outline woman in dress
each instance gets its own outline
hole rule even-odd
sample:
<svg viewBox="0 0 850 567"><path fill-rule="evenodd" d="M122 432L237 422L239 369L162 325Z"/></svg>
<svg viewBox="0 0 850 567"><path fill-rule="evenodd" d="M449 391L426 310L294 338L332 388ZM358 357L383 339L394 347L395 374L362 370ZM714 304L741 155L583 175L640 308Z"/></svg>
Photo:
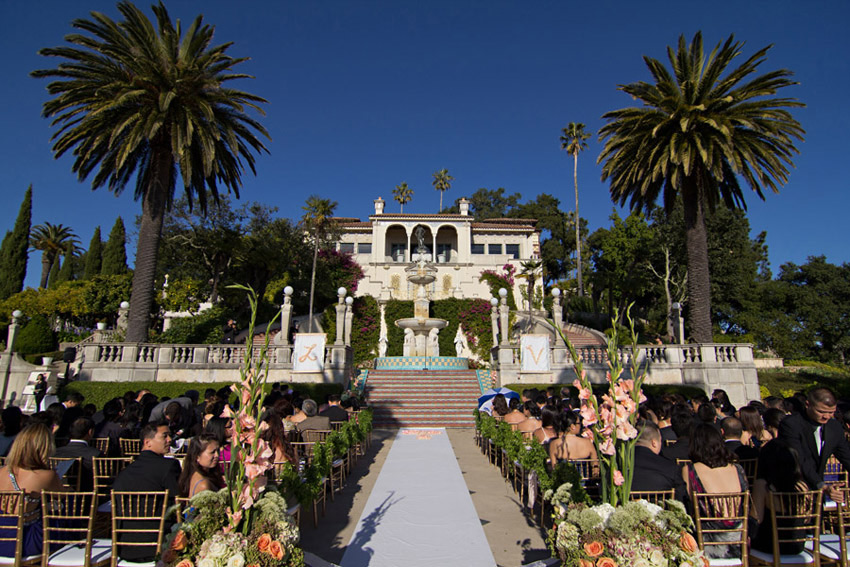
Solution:
<svg viewBox="0 0 850 567"><path fill-rule="evenodd" d="M530 435L541 427L541 411L534 401L528 401L523 404L522 409L526 419L518 424L517 425L517 430L527 435L530 440Z"/></svg>
<svg viewBox="0 0 850 567"><path fill-rule="evenodd" d="M190 498L201 492L209 490L217 491L225 486L221 469L218 465L220 445L216 437L208 433L204 433L191 440L178 483L181 496Z"/></svg>
<svg viewBox="0 0 850 567"><path fill-rule="evenodd" d="M219 461L223 466L231 460L231 448L230 443L233 433L233 423L231 418L215 417L210 419L204 429L203 434L210 434L218 441L219 447Z"/></svg>
<svg viewBox="0 0 850 567"><path fill-rule="evenodd" d="M755 448L760 449L762 445L773 439L773 435L765 428L761 416L756 408L748 406L739 409L739 418L743 427L744 433L743 443Z"/></svg>
<svg viewBox="0 0 850 567"><path fill-rule="evenodd" d="M55 451L55 443L49 427L39 422L25 427L17 436L8 453L5 466L0 467L0 491L25 491L24 506L24 520L22 557L42 554L43 530L41 514L41 491L65 491L57 474L50 466L49 459ZM0 556L15 557L15 542L0 542ZM7 526L9 521L15 522L15 518L2 518Z"/></svg>
<svg viewBox="0 0 850 567"><path fill-rule="evenodd" d="M690 498L695 493L734 493L747 491L749 487L743 469L737 462L737 456L726 448L723 438L715 427L707 423L701 423L695 427L690 439L689 457L691 461L681 470ZM730 558L741 557L742 550L739 545L706 545L705 555L712 558ZM710 535L714 538L706 541L722 541L724 537L733 540L737 537L733 532L720 532L713 534L706 534L707 539ZM704 526L711 529L720 528L727 529L734 528L741 523L729 522L718 522L721 526ZM705 514L716 515L714 511L706 510Z"/></svg>
<svg viewBox="0 0 850 567"><path fill-rule="evenodd" d="M541 410L541 428L534 431L534 436L541 444L546 445L553 439L558 437L556 426L560 421L560 411L557 407L550 405L545 405Z"/></svg>
<svg viewBox="0 0 850 567"><path fill-rule="evenodd" d="M279 415L272 410L267 412L263 418L263 421L268 424L268 428L262 431L260 437L267 442L274 452L273 462L278 463L283 462L296 463L296 458L294 449L287 439L287 434L284 428L282 420Z"/></svg>
<svg viewBox="0 0 850 567"><path fill-rule="evenodd" d="M562 414L557 427L559 436L549 442L550 463L554 466L559 462L580 459L597 459L597 454L593 442L589 439L580 436L581 428L578 415L571 410Z"/></svg>

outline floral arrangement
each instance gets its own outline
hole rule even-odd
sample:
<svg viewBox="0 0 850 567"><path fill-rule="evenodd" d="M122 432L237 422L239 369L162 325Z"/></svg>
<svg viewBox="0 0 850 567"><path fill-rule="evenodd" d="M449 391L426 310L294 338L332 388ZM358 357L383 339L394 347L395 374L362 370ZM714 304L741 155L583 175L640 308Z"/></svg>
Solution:
<svg viewBox="0 0 850 567"><path fill-rule="evenodd" d="M561 335L568 347L575 364L576 378L573 384L578 390L581 403L580 415L585 429L583 435L594 442L600 462L602 501L614 506L628 501L631 488L635 443L639 432L637 428L638 405L646 399L640 388L647 374L640 368L637 356L637 335L633 320L627 310L626 316L630 325L632 348L630 378L624 377L625 368L619 353L618 327L615 314L612 334L607 342L607 355L609 369L606 374L608 391L601 396L601 402L593 395L591 382L574 347L560 329Z"/></svg>
<svg viewBox="0 0 850 567"><path fill-rule="evenodd" d="M232 417L234 425L231 462L226 478L227 486L219 492L201 492L190 501L190 507L166 539L161 561L170 567L290 567L303 566L303 554L298 547L299 533L287 511L286 500L275 490L266 490L266 473L272 466L273 451L259 435L268 426L260 420L262 388L267 378L269 338L268 333L255 361L253 355L253 331L257 310L257 296L251 288L232 286L247 292L252 312L246 344L246 356L241 371L241 383L231 387L239 395L240 411L234 415L227 406L223 417Z"/></svg>
<svg viewBox="0 0 850 567"><path fill-rule="evenodd" d="M569 487L562 485L551 500L558 503L555 532L555 547L564 565L584 567L708 567L709 563L700 550L695 539L690 532L693 528L693 522L680 502L673 500L666 501L663 508L644 500L629 502L617 507L605 503L594 506L583 504L564 504L569 497Z"/></svg>

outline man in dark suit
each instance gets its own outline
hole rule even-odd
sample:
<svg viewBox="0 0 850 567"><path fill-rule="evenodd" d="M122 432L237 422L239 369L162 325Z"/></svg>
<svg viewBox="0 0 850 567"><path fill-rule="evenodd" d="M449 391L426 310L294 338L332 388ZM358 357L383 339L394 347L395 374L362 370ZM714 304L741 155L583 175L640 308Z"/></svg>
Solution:
<svg viewBox="0 0 850 567"><path fill-rule="evenodd" d="M723 419L720 425L721 433L724 439L726 448L737 455L740 460L753 460L758 459L759 451L755 448L744 445L741 440L743 435L743 427L741 422L738 418L732 417L728 417Z"/></svg>
<svg viewBox="0 0 850 567"><path fill-rule="evenodd" d="M680 468L673 461L661 456L662 440L660 430L654 422L644 421L638 427L640 434L636 442L634 450L634 462L632 484L631 489L635 491L663 491L673 489L677 500L684 502L686 498L686 488Z"/></svg>
<svg viewBox="0 0 850 567"><path fill-rule="evenodd" d="M53 456L60 458L82 458L80 474L80 487L82 491L93 491L93 457L103 457L101 451L89 444L93 436L94 424L90 418L80 417L72 423L69 431L70 439L68 444L57 449Z"/></svg>
<svg viewBox="0 0 850 567"><path fill-rule="evenodd" d="M300 432L307 430L331 430L330 420L328 417L317 415L318 409L316 402L311 399L306 399L302 404L302 410L307 418L296 424L296 428Z"/></svg>
<svg viewBox="0 0 850 567"><path fill-rule="evenodd" d="M328 394L327 399L328 407L319 413L320 416L324 416L329 418L331 422L339 422L348 421L350 415L340 405L341 397L337 394Z"/></svg>
<svg viewBox="0 0 850 567"><path fill-rule="evenodd" d="M134 461L118 474L113 485L113 492L160 492L166 489L170 500L179 495L178 481L181 470L178 460L166 458L172 440L168 424L149 423L140 431L141 452ZM139 562L153 561L157 550L152 546L128 547L119 545L118 550L119 557L128 561ZM132 534L125 534L126 541L148 541L151 534L146 533ZM150 527L146 521L138 521L138 530ZM173 520L166 519L165 533L170 531Z"/></svg>
<svg viewBox="0 0 850 567"><path fill-rule="evenodd" d="M675 410L671 418L671 426L677 437L676 443L662 448L662 455L673 462L689 459L690 439L691 432L694 424L694 416L689 411L683 410Z"/></svg>
<svg viewBox="0 0 850 567"><path fill-rule="evenodd" d="M843 429L839 422L833 418L837 403L832 391L824 387L818 387L808 392L805 413L788 415L780 424L778 436L797 451L804 480L812 490L822 489L826 495L838 502L844 501L838 484L824 484L824 473L827 461L831 455L835 455L845 470L850 470L850 446L844 436Z"/></svg>

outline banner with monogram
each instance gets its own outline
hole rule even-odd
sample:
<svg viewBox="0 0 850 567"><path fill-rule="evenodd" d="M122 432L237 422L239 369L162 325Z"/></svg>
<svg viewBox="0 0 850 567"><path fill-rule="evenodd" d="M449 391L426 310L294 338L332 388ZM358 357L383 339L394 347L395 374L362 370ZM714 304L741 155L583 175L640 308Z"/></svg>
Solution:
<svg viewBox="0 0 850 567"><path fill-rule="evenodd" d="M550 371L550 362L549 349L550 339L549 335L535 334L525 334L521 336L520 344L521 346L521 370L525 372L546 372Z"/></svg>
<svg viewBox="0 0 850 567"><path fill-rule="evenodd" d="M322 372L324 360L326 337L325 333L299 333L295 335L295 343L293 361L293 372Z"/></svg>

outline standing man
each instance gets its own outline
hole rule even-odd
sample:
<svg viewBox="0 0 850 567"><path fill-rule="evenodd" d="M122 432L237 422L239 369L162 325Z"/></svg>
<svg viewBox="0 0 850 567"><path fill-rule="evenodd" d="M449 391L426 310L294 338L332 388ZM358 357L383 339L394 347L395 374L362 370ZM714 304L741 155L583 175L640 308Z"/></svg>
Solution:
<svg viewBox="0 0 850 567"><path fill-rule="evenodd" d="M850 445L845 438L841 424L834 417L837 404L833 391L825 387L818 387L811 390L807 396L805 413L793 414L781 421L779 428L779 437L796 450L799 456L801 470L805 481L811 490L820 489L835 502L843 502L840 484L824 484L824 473L827 461L834 454L846 471L850 469Z"/></svg>
<svg viewBox="0 0 850 567"><path fill-rule="evenodd" d="M224 329L223 334L223 343L228 344L235 344L238 331L235 320L229 319Z"/></svg>
<svg viewBox="0 0 850 567"><path fill-rule="evenodd" d="M34 394L36 405L36 412L42 411L41 404L46 394L48 386L46 378L44 374L39 374L37 377L36 383L34 387Z"/></svg>

